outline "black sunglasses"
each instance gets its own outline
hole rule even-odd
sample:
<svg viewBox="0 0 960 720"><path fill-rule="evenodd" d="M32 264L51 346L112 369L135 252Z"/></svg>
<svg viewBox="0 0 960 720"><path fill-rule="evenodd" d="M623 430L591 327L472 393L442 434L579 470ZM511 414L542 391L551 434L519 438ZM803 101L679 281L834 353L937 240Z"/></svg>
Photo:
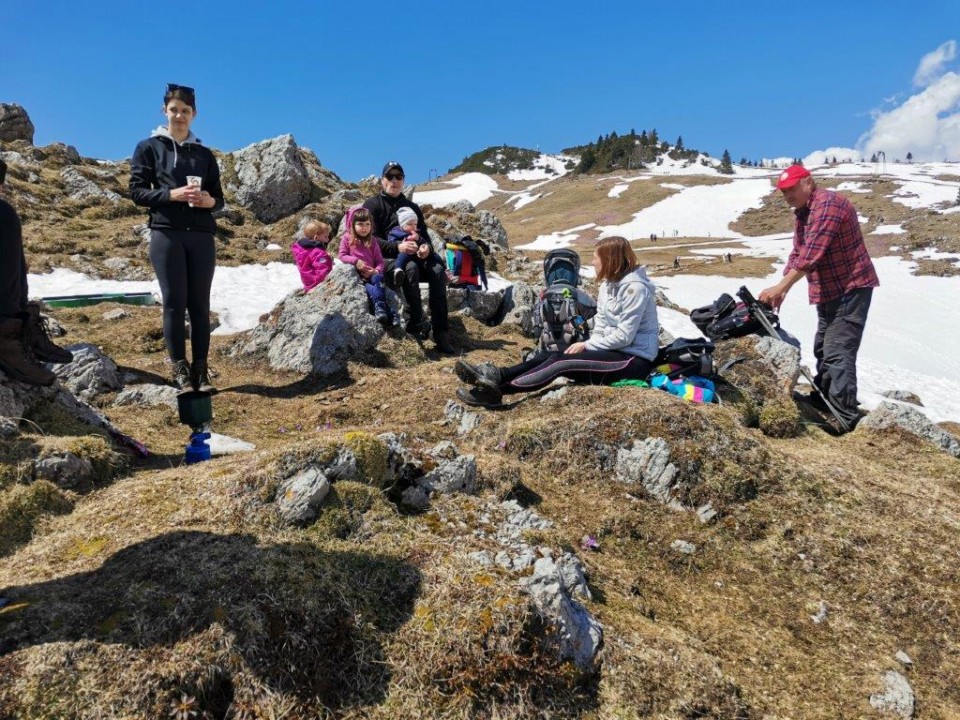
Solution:
<svg viewBox="0 0 960 720"><path fill-rule="evenodd" d="M195 91L192 87L180 85L172 83L167 83L167 93L173 92L179 90L191 95L195 95Z"/></svg>
<svg viewBox="0 0 960 720"><path fill-rule="evenodd" d="M403 180L404 178L404 174L388 173L385 177L389 180Z"/></svg>

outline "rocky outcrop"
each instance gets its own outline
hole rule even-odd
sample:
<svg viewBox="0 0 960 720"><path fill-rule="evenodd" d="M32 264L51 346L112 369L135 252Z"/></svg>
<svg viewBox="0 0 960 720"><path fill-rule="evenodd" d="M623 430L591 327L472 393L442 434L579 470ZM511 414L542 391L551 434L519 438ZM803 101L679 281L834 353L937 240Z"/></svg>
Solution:
<svg viewBox="0 0 960 720"><path fill-rule="evenodd" d="M902 675L895 671L887 671L883 678L886 688L884 692L871 695L869 701L871 706L880 712L892 716L896 716L908 720L913 717L915 708L915 696L909 681Z"/></svg>
<svg viewBox="0 0 960 720"><path fill-rule="evenodd" d="M516 282L504 290L502 307L501 311L503 315L502 322L518 325L526 335L533 334L533 310L539 298L539 288L520 282Z"/></svg>
<svg viewBox="0 0 960 720"><path fill-rule="evenodd" d="M51 366L65 386L79 398L89 402L104 393L122 389L123 381L113 360L92 344L82 343L68 347L75 357L69 364Z"/></svg>
<svg viewBox="0 0 960 720"><path fill-rule="evenodd" d="M35 128L26 111L23 107L17 104L0 103L0 141L14 141L21 140L33 145Z"/></svg>
<svg viewBox="0 0 960 720"><path fill-rule="evenodd" d="M62 169L60 173L67 195L72 199L80 201L89 201L119 203L122 199L120 195L115 192L101 188L94 182L83 175L75 167L69 166Z"/></svg>
<svg viewBox="0 0 960 720"><path fill-rule="evenodd" d="M119 392L113 402L114 406L127 406L142 407L165 406L175 409L177 405L177 391L174 387L166 385L148 384L130 385Z"/></svg>
<svg viewBox="0 0 960 720"><path fill-rule="evenodd" d="M486 210L478 210L478 216L480 227L479 238L487 242L496 245L503 249L509 248L507 233L501 222L493 213Z"/></svg>
<svg viewBox="0 0 960 720"><path fill-rule="evenodd" d="M920 411L908 405L884 401L860 422L857 427L875 430L896 427L933 443L952 456L960 459L960 440L933 423Z"/></svg>
<svg viewBox="0 0 960 720"><path fill-rule="evenodd" d="M297 212L311 201L313 190L311 179L292 135L288 134L256 143L231 153L238 184L232 189L239 204L250 209L261 222L271 223Z"/></svg>
<svg viewBox="0 0 960 720"><path fill-rule="evenodd" d="M272 368L329 376L345 371L349 360L366 360L384 334L384 330L369 312L367 296L353 266L342 264L336 266L323 283L309 293L295 291L274 308L256 328L240 336L231 351L234 356L264 356Z"/></svg>

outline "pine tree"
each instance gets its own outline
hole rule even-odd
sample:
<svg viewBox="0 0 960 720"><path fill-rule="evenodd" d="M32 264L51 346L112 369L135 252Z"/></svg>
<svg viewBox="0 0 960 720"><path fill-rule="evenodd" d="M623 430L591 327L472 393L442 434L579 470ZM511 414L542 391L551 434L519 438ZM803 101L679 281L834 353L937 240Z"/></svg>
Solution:
<svg viewBox="0 0 960 720"><path fill-rule="evenodd" d="M907 161L910 163L912 163L913 159L912 152L908 152L906 156Z"/></svg>
<svg viewBox="0 0 960 720"><path fill-rule="evenodd" d="M677 141L676 139L675 147L678 151L682 151L684 149L682 136L678 136Z"/></svg>
<svg viewBox="0 0 960 720"><path fill-rule="evenodd" d="M876 163L878 162L878 158L876 153L873 153L870 159L871 164L872 163Z"/></svg>
<svg viewBox="0 0 960 720"><path fill-rule="evenodd" d="M640 137L640 142L641 146L646 147L648 144L648 136L646 130L642 130Z"/></svg>
<svg viewBox="0 0 960 720"><path fill-rule="evenodd" d="M721 159L721 163L719 168L719 172L725 174L734 174L734 170L732 166L731 157L728 150L725 149Z"/></svg>

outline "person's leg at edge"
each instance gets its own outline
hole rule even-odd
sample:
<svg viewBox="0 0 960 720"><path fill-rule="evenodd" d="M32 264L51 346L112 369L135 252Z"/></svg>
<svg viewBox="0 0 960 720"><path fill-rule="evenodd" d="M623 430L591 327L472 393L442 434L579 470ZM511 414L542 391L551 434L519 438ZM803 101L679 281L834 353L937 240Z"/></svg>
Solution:
<svg viewBox="0 0 960 720"><path fill-rule="evenodd" d="M533 391L545 387L558 377L562 376L583 384L608 384L625 379L645 379L652 368L652 361L640 357L617 351L596 351L588 350L571 356L556 352L538 355L525 362L502 370L500 389L504 394Z"/></svg>
<svg viewBox="0 0 960 720"><path fill-rule="evenodd" d="M375 274L368 279L364 281L364 286L371 303L374 309L375 316L379 319L386 319L389 315L386 302L385 290L383 284L383 275Z"/></svg>
<svg viewBox="0 0 960 720"><path fill-rule="evenodd" d="M187 286L186 255L180 234L175 231L153 230L151 234L150 247L150 258L160 286L163 308L163 327L164 337L170 359L174 362L186 359L184 314L187 306Z"/></svg>
<svg viewBox="0 0 960 720"><path fill-rule="evenodd" d="M413 334L421 334L420 330L425 320L419 286L420 278L420 269L417 262L408 262L404 268L405 278L402 285L402 291L409 310L409 317L407 325L407 331Z"/></svg>
<svg viewBox="0 0 960 720"><path fill-rule="evenodd" d="M823 374L827 379L828 388L824 390L843 418L850 425L855 425L859 418L857 395L857 382L856 361L872 297L872 288L861 288L848 292L839 302L833 320L825 330L823 342Z"/></svg>
<svg viewBox="0 0 960 720"><path fill-rule="evenodd" d="M212 235L193 233L188 244L184 243L186 262L187 307L191 325L191 349L192 361L206 363L209 354L210 338L210 299L212 283L215 271L216 257L215 241Z"/></svg>

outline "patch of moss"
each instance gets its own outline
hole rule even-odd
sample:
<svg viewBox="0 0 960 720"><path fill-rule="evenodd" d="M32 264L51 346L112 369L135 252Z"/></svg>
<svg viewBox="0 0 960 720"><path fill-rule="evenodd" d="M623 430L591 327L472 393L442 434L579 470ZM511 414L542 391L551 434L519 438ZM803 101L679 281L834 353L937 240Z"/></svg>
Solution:
<svg viewBox="0 0 960 720"><path fill-rule="evenodd" d="M7 441L0 445L0 491L24 480L29 480L32 475L32 459L36 456L37 448L30 439L19 437L11 441Z"/></svg>
<svg viewBox="0 0 960 720"><path fill-rule="evenodd" d="M798 409L794 403L784 398L764 404L759 414L759 428L765 435L778 438L797 437L802 433L802 426Z"/></svg>
<svg viewBox="0 0 960 720"><path fill-rule="evenodd" d="M98 536L88 538L76 538L64 551L64 557L69 560L74 560L83 557L93 557L100 554L109 542L108 537Z"/></svg>
<svg viewBox="0 0 960 720"><path fill-rule="evenodd" d="M318 518L311 527L309 532L325 538L345 539L358 530L363 522L363 516L373 505L377 497L377 491L365 484L347 481L339 481L333 484L330 491L325 499Z"/></svg>
<svg viewBox="0 0 960 720"><path fill-rule="evenodd" d="M16 485L4 491L0 491L0 554L5 554L18 545L30 541L37 521L44 515L64 514L72 511L73 503L69 497L49 481L38 481L29 485Z"/></svg>
<svg viewBox="0 0 960 720"><path fill-rule="evenodd" d="M357 431L345 433L343 441L344 446L353 452L357 459L358 469L362 480L380 488L384 487L386 483L388 450L385 444L370 433Z"/></svg>
<svg viewBox="0 0 960 720"><path fill-rule="evenodd" d="M107 484L115 479L128 469L130 463L128 457L115 451L110 443L105 437L98 435L86 435L82 437L74 438L67 442L65 449L90 462L93 468L93 480L98 485Z"/></svg>

